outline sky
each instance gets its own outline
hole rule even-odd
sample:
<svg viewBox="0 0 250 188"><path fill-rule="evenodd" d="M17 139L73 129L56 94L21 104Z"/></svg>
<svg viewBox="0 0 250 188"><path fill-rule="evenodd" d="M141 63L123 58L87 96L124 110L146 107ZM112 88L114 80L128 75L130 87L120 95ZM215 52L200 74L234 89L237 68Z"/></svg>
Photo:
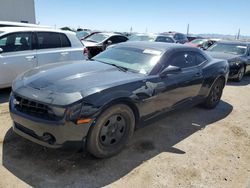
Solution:
<svg viewBox="0 0 250 188"><path fill-rule="evenodd" d="M48 25L59 28L66 26L72 27L76 29L79 27L83 28L87 28L95 30L116 31L130 31L131 26L134 32L147 32L154 33L168 31L176 31L186 33L188 23L190 27L189 32L196 34L206 33L228 34L235 35L240 28L242 35L250 35L250 0L184 0L180 1L174 0L35 0L36 17L36 21L42 25Z"/></svg>

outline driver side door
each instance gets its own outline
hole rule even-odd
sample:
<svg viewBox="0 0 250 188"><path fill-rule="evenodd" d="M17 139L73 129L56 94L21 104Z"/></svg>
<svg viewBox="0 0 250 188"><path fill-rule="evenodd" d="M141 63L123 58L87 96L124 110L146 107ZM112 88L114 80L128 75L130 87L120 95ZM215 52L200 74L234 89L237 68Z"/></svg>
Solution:
<svg viewBox="0 0 250 188"><path fill-rule="evenodd" d="M174 107L182 104L189 101L196 99L199 95L202 86L203 78L202 68L198 65L206 61L205 57L204 57L200 54L195 52L185 51L179 51L181 52L176 52L171 55L167 60L166 63L166 67L169 66L173 66L180 67L181 69L181 73L169 75L165 78L167 82L167 80L170 76L175 81L177 85L176 89L171 91L171 92L174 97L174 102L171 104L173 108ZM162 98L162 103L165 103L165 98L168 98L168 95L163 95Z"/></svg>
<svg viewBox="0 0 250 188"><path fill-rule="evenodd" d="M202 61L206 61L205 57L199 57L200 54L196 54L192 52L184 51L182 52L175 52L163 62L163 67L161 71L169 66L173 66L180 67L181 71L161 77L159 75L151 77L146 83L146 87L148 90L152 90L152 97L145 99L143 104L143 108L142 115L144 116L152 114L163 111L168 111L193 100L200 95L199 94L200 90L202 86L203 78L202 70L198 64L202 62Z"/></svg>

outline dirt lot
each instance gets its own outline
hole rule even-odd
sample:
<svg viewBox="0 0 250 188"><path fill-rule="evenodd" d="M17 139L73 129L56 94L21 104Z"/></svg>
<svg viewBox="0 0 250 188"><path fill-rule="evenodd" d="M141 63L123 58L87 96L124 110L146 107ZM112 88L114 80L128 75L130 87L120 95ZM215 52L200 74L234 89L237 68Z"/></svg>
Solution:
<svg viewBox="0 0 250 188"><path fill-rule="evenodd" d="M207 110L197 107L187 110L183 110L159 117L151 122L143 128L137 131L129 145L118 155L109 159L101 160L96 159L83 152L48 149L32 143L14 134L11 128L11 121L8 111L8 101L9 90L0 90L0 156L1 160L0 173L0 187L26 187L30 186L41 187L98 187L102 186L117 187L233 187L250 187L250 75L240 83L229 82L224 91L223 97L221 102L217 108L213 110Z"/></svg>

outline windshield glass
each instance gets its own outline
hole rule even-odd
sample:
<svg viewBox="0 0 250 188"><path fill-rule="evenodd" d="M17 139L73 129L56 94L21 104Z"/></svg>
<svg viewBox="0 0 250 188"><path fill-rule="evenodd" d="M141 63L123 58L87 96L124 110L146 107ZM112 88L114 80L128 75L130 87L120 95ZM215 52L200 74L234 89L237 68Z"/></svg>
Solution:
<svg viewBox="0 0 250 188"><path fill-rule="evenodd" d="M217 43L215 44L206 50L216 52L221 52L233 54L238 55L242 55L246 53L247 47L246 45L236 44L231 44L221 43Z"/></svg>
<svg viewBox="0 0 250 188"><path fill-rule="evenodd" d="M202 44L206 41L208 40L205 39L194 39L196 40L192 40L191 43L196 44Z"/></svg>
<svg viewBox="0 0 250 188"><path fill-rule="evenodd" d="M155 41L156 36L155 38L155 36L145 35L133 35L129 37L129 41L152 41L150 42Z"/></svg>
<svg viewBox="0 0 250 188"><path fill-rule="evenodd" d="M122 48L111 48L99 54L93 58L91 59L101 62L109 64L113 64L118 66L123 67L129 70L135 71L140 73L145 74L149 73L158 62L160 60L162 52L157 50L149 49L141 49L124 47Z"/></svg>
<svg viewBox="0 0 250 188"><path fill-rule="evenodd" d="M81 32L77 32L76 35L79 39L81 39L89 35L90 33L91 32L83 31L79 31Z"/></svg>
<svg viewBox="0 0 250 188"><path fill-rule="evenodd" d="M93 34L93 35L85 39L87 40L85 41L89 41L98 43L103 41L110 36L104 34L98 33L97 34Z"/></svg>

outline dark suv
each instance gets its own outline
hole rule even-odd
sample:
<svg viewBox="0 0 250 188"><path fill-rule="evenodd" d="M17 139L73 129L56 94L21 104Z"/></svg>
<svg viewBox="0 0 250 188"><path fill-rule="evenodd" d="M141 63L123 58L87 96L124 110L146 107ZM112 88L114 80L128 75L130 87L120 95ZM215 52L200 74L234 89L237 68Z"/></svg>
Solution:
<svg viewBox="0 0 250 188"><path fill-rule="evenodd" d="M162 34L167 35L169 35L173 37L177 43L179 43L183 44L189 41L188 40L188 39L186 35L181 33L175 32L165 32Z"/></svg>

